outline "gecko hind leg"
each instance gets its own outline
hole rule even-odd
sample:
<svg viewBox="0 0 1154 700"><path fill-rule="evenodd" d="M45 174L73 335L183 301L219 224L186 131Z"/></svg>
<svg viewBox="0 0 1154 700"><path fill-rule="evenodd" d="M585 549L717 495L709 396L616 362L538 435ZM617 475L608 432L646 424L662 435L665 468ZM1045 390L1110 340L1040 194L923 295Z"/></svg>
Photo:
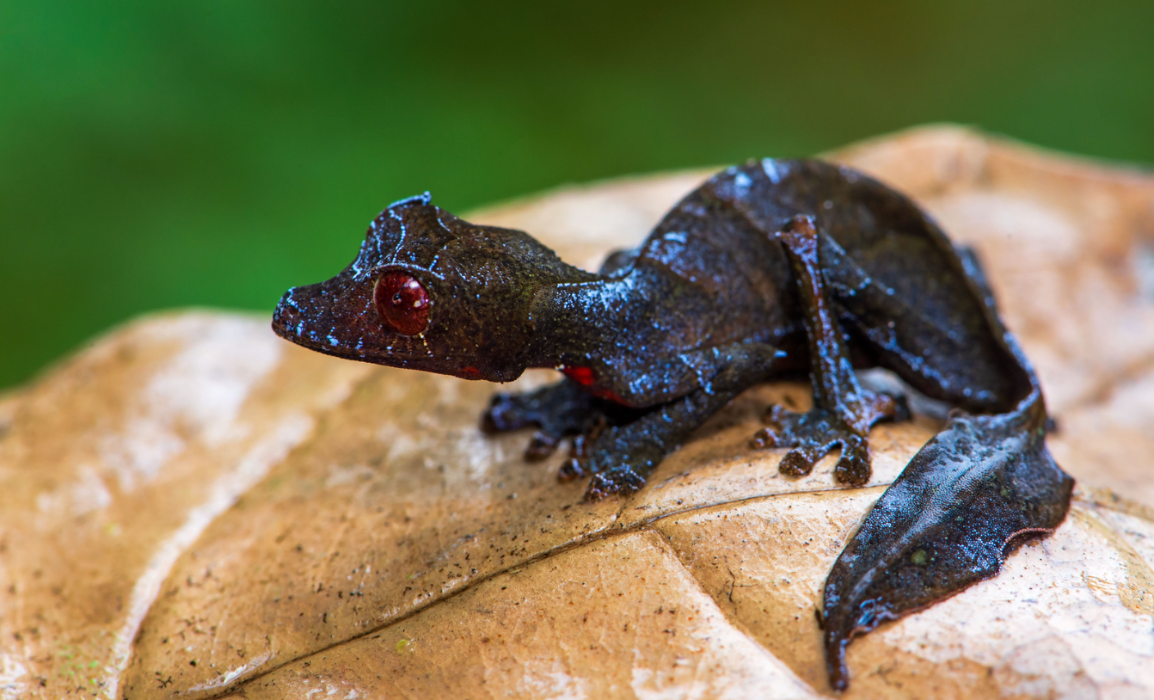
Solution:
<svg viewBox="0 0 1154 700"><path fill-rule="evenodd" d="M525 458L530 461L540 461L552 455L565 437L575 436L574 451L578 454L590 440L595 440L607 427L633 419L638 411L617 405L595 398L568 379L524 393L498 393L493 396L487 409L482 415L481 428L488 433L506 432L533 426L538 428L525 451Z"/></svg>
<svg viewBox="0 0 1154 700"><path fill-rule="evenodd" d="M757 433L752 440L753 447L791 447L779 465L780 472L792 476L808 475L817 461L835 448L843 450L835 469L835 478L841 483L860 485L868 482L872 471L867 433L877 422L907 420L910 414L904 398L863 389L854 374L843 332L825 289L818 257L818 233L811 217L797 217L775 235L783 246L799 285L810 356L814 398L814 408L807 413L795 413L781 406L772 406L766 416L767 427Z"/></svg>

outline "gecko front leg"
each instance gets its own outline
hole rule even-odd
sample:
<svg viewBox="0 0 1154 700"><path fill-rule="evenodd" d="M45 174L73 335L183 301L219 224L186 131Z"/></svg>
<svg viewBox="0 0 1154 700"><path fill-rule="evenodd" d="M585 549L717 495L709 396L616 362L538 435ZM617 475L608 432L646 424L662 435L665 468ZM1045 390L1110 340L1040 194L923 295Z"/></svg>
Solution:
<svg viewBox="0 0 1154 700"><path fill-rule="evenodd" d="M769 344L741 343L718 349L716 370L701 385L684 396L647 410L632 422L608 426L589 446L585 455L580 455L563 466L560 476L563 481L589 475L593 476L585 496L586 500L600 500L611 495L629 495L642 487L653 470L671 452L679 447L695 429L745 389L769 377L781 353ZM712 350L701 353L713 355Z"/></svg>
<svg viewBox="0 0 1154 700"><path fill-rule="evenodd" d="M755 447L792 447L782 460L778 469L791 477L810 474L816 461L839 446L842 454L835 468L835 478L842 483L860 486L868 481L872 472L867 433L876 422L909 419L909 412L903 398L863 389L854 374L843 332L824 287L819 258L818 233L811 217L796 217L776 236L783 246L798 282L811 361L814 407L807 413L796 413L778 405L772 406L765 419L769 425L755 435L752 442Z"/></svg>

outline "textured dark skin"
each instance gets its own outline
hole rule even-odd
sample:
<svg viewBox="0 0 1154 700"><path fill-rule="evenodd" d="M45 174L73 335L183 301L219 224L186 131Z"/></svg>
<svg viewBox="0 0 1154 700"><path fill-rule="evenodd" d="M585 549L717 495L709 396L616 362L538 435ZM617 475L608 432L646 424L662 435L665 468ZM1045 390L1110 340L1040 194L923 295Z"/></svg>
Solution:
<svg viewBox="0 0 1154 700"><path fill-rule="evenodd" d="M596 275L573 268L525 233L469 224L432 205L427 195L396 203L376 218L354 263L332 280L286 292L272 322L278 335L320 352L375 363L500 382L511 381L531 366L561 369L569 379L528 394L495 396L481 423L490 432L537 426L525 456L534 460L550 455L564 436L577 436L561 479L592 476L586 499L637 491L660 461L715 412L750 385L807 370L814 387L814 409L803 415L772 406L765 429L752 438L757 447L789 447L779 469L792 476L805 477L824 454L842 448L834 476L844 484L861 485L870 479L869 429L875 422L907 418L904 399L863 389L852 368L884 366L921 393L957 407L944 429L920 451L872 509L835 564L826 583L823 622L831 685L846 688L845 646L854 637L996 574L1005 556L1023 540L1054 530L1067 513L1073 480L1054 463L1044 444L1047 416L1041 392L1027 361L998 318L992 296L972 255L955 250L942 231L903 195L851 169L812 160L762 160L718 173L674 207L637 250L614 253Z"/></svg>

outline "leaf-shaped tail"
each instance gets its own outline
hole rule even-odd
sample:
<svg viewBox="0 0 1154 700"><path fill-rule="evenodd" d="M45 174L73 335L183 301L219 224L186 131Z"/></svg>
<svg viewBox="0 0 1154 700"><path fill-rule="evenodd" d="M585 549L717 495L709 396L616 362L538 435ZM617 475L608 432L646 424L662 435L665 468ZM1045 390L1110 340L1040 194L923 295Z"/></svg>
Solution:
<svg viewBox="0 0 1154 700"><path fill-rule="evenodd" d="M1053 461L1044 443L1046 411L1037 386L1012 412L998 415L958 415L912 459L904 471L873 507L834 565L826 582L824 604L824 635L831 686L841 691L849 685L844 652L853 637L874 629L880 623L926 607L973 584L997 574L1006 555L1028 538L1053 531L1067 513L1074 480Z"/></svg>

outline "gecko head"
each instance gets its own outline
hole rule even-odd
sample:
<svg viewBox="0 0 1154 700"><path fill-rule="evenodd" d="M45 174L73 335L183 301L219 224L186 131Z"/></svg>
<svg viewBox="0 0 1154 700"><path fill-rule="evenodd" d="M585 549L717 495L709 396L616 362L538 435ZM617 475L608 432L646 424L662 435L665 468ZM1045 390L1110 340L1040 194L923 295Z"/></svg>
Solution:
<svg viewBox="0 0 1154 700"><path fill-rule="evenodd" d="M526 351L534 331L529 311L533 295L541 284L556 280L569 268L549 249L521 231L470 224L431 204L428 193L393 204L372 221L356 259L337 276L318 284L292 288L284 294L273 317L273 330L283 338L322 353L368 362L491 381L512 381L529 365Z"/></svg>

